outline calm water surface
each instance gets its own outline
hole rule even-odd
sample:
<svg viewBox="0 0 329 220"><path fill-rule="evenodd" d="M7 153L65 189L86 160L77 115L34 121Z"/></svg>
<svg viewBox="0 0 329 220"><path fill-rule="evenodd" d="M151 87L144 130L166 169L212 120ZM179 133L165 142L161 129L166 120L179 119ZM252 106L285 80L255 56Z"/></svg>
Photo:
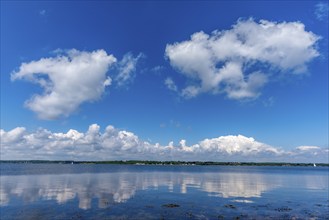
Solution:
<svg viewBox="0 0 329 220"><path fill-rule="evenodd" d="M1 219L147 219L329 219L328 167L259 167L217 166L143 166L125 165L41 164L1 164L1 176L0 203Z"/></svg>

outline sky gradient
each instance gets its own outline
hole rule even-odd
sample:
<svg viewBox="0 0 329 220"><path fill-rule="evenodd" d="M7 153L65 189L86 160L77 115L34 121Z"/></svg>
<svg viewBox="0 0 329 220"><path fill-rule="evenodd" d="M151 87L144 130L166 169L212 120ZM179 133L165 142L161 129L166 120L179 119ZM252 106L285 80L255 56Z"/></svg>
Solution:
<svg viewBox="0 0 329 220"><path fill-rule="evenodd" d="M231 2L221 1L200 2L196 1L170 2L109 2L105 1L89 2L39 2L1 1L1 159L44 159L109 160L132 159L240 161L328 162L328 1L286 2L235 1Z"/></svg>

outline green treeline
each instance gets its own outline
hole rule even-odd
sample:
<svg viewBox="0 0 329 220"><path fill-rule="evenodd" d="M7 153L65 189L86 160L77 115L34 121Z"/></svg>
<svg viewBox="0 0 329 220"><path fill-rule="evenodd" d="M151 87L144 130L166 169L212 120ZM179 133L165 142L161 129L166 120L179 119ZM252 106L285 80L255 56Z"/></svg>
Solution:
<svg viewBox="0 0 329 220"><path fill-rule="evenodd" d="M54 164L115 164L138 165L197 165L201 166L208 165L233 166L314 166L314 163L295 163L273 162L224 162L202 161L161 161L139 160L127 160L105 161L81 161L59 160L1 160L0 163L24 163L45 164L49 163ZM316 163L316 166L329 166L329 163Z"/></svg>

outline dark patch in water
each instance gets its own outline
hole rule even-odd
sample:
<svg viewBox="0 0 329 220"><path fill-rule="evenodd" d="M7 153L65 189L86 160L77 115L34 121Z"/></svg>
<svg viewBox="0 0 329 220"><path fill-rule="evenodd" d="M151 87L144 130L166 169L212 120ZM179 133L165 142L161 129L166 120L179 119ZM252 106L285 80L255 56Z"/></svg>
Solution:
<svg viewBox="0 0 329 220"><path fill-rule="evenodd" d="M288 212L292 210L291 208L287 207L282 207L275 209L276 211L281 212Z"/></svg>
<svg viewBox="0 0 329 220"><path fill-rule="evenodd" d="M230 204L226 204L225 207L227 208L236 209L236 207L234 205Z"/></svg>
<svg viewBox="0 0 329 220"><path fill-rule="evenodd" d="M180 205L172 203L167 204L161 205L164 207L169 208L173 208L180 207Z"/></svg>

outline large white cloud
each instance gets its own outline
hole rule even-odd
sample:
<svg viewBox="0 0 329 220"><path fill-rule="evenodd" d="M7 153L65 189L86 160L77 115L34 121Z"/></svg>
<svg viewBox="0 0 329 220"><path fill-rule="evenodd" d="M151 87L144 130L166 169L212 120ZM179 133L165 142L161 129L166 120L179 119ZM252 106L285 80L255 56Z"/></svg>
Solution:
<svg viewBox="0 0 329 220"><path fill-rule="evenodd" d="M152 143L141 140L138 136L131 132L123 130L119 130L110 125L108 125L103 132L97 124L89 125L87 132L81 132L71 129L65 133L57 133L44 129L40 129L33 132L28 132L25 128L19 127L9 131L1 130L1 159L63 159L86 160L118 160L122 159L167 160L202 160L225 161L269 161L308 162L328 161L327 149L323 149L316 146L303 146L291 151L286 151L255 140L254 138L237 135L221 136L217 138L205 139L196 144L190 145L186 145L186 140L182 140L176 145L172 142L166 145L162 145L158 143Z"/></svg>
<svg viewBox="0 0 329 220"><path fill-rule="evenodd" d="M100 99L107 86L111 85L112 81L111 77L107 76L110 67L115 66L112 70L115 74L113 81L119 86L125 85L133 80L137 64L143 55L142 52L135 57L130 53L125 54L121 60L117 62L117 59L112 55L107 54L104 50L99 50L90 52L73 49L66 51L58 49L56 57L44 58L37 61L33 61L26 63L22 63L18 71L14 71L11 76L12 80L24 79L40 85L44 90L43 94L34 94L31 98L25 102L26 107L37 113L38 117L42 119L55 119L61 117L66 117L73 113L83 102L92 102Z"/></svg>
<svg viewBox="0 0 329 220"><path fill-rule="evenodd" d="M285 22L279 23L262 20L257 22L252 19L240 20L229 30L215 30L210 35L201 31L193 34L190 40L167 45L165 55L169 60L171 65L191 80L189 80L186 87L181 91L181 95L185 97L193 97L201 93L207 92L214 93L226 93L229 98L235 99L254 98L260 95L260 89L266 84L273 72L279 72L299 74L307 71L307 63L319 55L316 49L316 42L321 38L311 32L305 30L305 26L300 22Z"/></svg>
<svg viewBox="0 0 329 220"><path fill-rule="evenodd" d="M81 103L98 100L104 92L105 87L111 84L111 78L107 77L106 74L109 68L117 59L112 55L108 55L104 50L100 50L89 52L72 49L68 51L64 54L49 58L43 58L39 60L21 64L19 70L12 73L11 80L24 79L31 81L38 84L43 87L45 93L32 95L32 98L25 103L27 107L36 113L42 119L54 119L63 116L68 116L78 108Z"/></svg>

